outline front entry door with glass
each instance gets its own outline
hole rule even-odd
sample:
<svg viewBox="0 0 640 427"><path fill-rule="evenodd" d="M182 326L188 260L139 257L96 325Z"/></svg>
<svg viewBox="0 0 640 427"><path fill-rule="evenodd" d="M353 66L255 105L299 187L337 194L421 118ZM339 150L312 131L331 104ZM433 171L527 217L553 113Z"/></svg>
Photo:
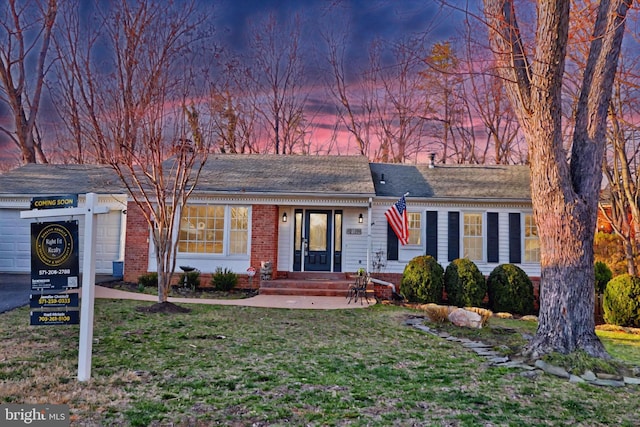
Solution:
<svg viewBox="0 0 640 427"><path fill-rule="evenodd" d="M333 260L334 271L340 271L341 263L341 238L332 235L334 230L337 236L341 236L341 223L342 216L341 212L334 212L330 210L295 210L294 263L293 267L294 271L332 271L332 258L338 258ZM336 251L336 245L340 245Z"/></svg>

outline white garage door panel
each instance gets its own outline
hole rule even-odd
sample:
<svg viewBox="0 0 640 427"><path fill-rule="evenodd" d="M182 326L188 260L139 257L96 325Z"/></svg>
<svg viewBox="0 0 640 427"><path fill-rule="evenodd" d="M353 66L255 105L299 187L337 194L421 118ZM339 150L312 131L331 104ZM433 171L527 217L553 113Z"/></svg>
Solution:
<svg viewBox="0 0 640 427"><path fill-rule="evenodd" d="M14 272L29 273L31 268L30 220L20 218L20 210L14 209L0 209L0 272ZM103 274L112 274L113 261L118 260L120 241L120 228L121 212L114 211L98 216L98 234L96 246L96 273ZM79 218L79 239L80 267L82 271L83 254L84 218Z"/></svg>
<svg viewBox="0 0 640 427"><path fill-rule="evenodd" d="M0 271L11 272L30 272L30 226L29 221L21 219L19 210L4 209L0 211Z"/></svg>

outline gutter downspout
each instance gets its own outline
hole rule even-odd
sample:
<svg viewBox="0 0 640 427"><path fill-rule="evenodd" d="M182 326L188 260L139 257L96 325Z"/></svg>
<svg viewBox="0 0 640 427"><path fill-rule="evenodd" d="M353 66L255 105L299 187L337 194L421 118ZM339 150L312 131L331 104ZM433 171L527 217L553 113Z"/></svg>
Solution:
<svg viewBox="0 0 640 427"><path fill-rule="evenodd" d="M395 286L393 283L387 282L379 279L371 278L370 277L370 281L374 283L386 286L391 287L393 294L397 294Z"/></svg>

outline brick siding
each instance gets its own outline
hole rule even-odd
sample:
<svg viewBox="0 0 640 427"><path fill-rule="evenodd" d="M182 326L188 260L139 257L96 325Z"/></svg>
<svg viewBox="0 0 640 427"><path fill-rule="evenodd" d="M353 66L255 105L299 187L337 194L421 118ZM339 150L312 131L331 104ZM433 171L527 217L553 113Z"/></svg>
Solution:
<svg viewBox="0 0 640 427"><path fill-rule="evenodd" d="M277 276L278 230L278 217L279 211L276 205L252 205L251 254L250 263L256 270L256 274L253 285L256 286L259 278L261 262L271 260L274 280Z"/></svg>
<svg viewBox="0 0 640 427"><path fill-rule="evenodd" d="M124 267L124 280L130 282L137 282L139 276L147 273L149 261L148 238L149 240L149 227L142 213L141 208L131 201L127 204L126 227L125 254Z"/></svg>

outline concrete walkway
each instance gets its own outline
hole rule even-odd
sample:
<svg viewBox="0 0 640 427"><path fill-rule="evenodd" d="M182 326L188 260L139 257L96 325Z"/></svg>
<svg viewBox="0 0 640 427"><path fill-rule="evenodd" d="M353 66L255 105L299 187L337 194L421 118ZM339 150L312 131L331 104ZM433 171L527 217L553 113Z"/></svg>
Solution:
<svg viewBox="0 0 640 427"><path fill-rule="evenodd" d="M346 297L299 296L285 295L258 295L250 298L238 299L215 299L185 298L169 297L169 302L180 304L203 304L273 308L296 309L322 309L326 310L337 309L346 309L365 308L376 303L372 298L368 304L366 300L361 304L360 300L356 303L352 302L348 305ZM124 299L144 301L157 302L157 296L153 295L123 291L96 285L95 297L107 299Z"/></svg>

